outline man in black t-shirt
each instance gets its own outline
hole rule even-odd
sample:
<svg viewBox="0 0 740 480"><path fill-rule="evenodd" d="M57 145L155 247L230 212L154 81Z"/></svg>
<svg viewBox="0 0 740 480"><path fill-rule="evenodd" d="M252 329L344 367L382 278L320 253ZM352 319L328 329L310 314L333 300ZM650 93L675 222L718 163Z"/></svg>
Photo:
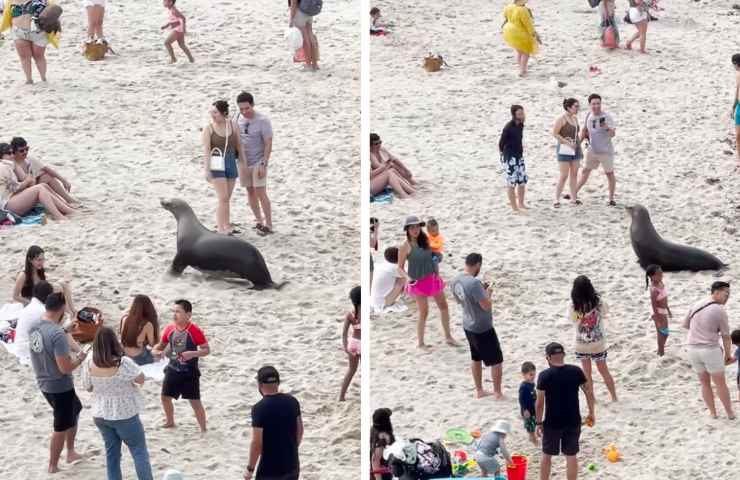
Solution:
<svg viewBox="0 0 740 480"><path fill-rule="evenodd" d="M552 455L559 456L561 451L566 456L568 480L576 480L578 471L577 454L579 450L579 442L581 430L581 418L579 404L579 390L583 390L587 401L589 413L586 419L586 424L592 427L595 421L593 389L580 367L564 364L565 353L561 344L552 342L546 346L546 357L550 367L540 373L537 383L536 418L537 430L542 439L543 453L540 470L540 480L546 480L550 478Z"/></svg>
<svg viewBox="0 0 740 480"><path fill-rule="evenodd" d="M299 402L293 396L279 392L279 373L273 366L265 366L259 369L257 376L258 387L263 399L253 406L251 414L253 431L248 466L243 479L251 480L254 474L257 480L299 480L299 462L298 449L303 437L303 426Z"/></svg>

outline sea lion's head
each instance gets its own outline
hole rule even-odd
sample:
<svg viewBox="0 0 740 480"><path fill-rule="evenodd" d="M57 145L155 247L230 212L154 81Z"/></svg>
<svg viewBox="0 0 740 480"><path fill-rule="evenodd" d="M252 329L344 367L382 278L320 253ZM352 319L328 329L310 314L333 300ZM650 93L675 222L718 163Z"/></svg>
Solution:
<svg viewBox="0 0 740 480"><path fill-rule="evenodd" d="M624 207L627 213L633 220L643 217L649 217L647 210L645 207L639 204L634 204L636 205Z"/></svg>
<svg viewBox="0 0 740 480"><path fill-rule="evenodd" d="M180 199L175 198L171 199L161 199L160 203L164 209L170 211L175 217L179 219L181 215L187 212L192 213L192 210L188 204L184 201Z"/></svg>

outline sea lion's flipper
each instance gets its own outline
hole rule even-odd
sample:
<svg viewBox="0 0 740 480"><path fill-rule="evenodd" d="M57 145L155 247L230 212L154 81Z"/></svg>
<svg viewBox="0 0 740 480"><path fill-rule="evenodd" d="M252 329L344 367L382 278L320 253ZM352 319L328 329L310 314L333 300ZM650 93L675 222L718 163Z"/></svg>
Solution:
<svg viewBox="0 0 740 480"><path fill-rule="evenodd" d="M187 266L182 259L178 254L173 260L170 268L169 273L173 275L180 275L184 271Z"/></svg>

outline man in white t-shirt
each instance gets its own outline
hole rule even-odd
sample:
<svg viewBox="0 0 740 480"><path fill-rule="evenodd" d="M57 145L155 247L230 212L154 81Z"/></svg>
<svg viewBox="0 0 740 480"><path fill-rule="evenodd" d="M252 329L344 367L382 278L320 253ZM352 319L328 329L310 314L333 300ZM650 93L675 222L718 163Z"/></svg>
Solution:
<svg viewBox="0 0 740 480"><path fill-rule="evenodd" d="M47 297L53 292L53 288L47 281L40 281L34 285L32 292L32 299L23 309L19 315L15 331L15 342L20 348L19 354L24 357L29 357L30 354L28 349L29 339L29 332L32 325L41 319L45 311L45 304Z"/></svg>
<svg viewBox="0 0 740 480"><path fill-rule="evenodd" d="M406 281L401 275L398 269L398 247L389 247L384 252L385 262L376 266L373 273L373 279L371 289L371 305L373 310L379 313L385 308L394 304L404 290L406 285Z"/></svg>

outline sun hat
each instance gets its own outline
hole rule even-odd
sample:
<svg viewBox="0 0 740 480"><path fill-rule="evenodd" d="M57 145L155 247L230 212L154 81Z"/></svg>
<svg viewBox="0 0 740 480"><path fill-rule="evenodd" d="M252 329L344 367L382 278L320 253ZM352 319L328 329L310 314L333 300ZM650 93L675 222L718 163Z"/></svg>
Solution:
<svg viewBox="0 0 740 480"><path fill-rule="evenodd" d="M414 215L412 215L407 217L404 223L403 228L405 230L410 226L417 225L421 225L419 226L423 227L427 224L424 222L418 217Z"/></svg>
<svg viewBox="0 0 740 480"><path fill-rule="evenodd" d="M279 374L275 367L267 365L269 366L264 366L259 369L257 375L257 379L258 383L263 384L274 384L280 382Z"/></svg>
<svg viewBox="0 0 740 480"><path fill-rule="evenodd" d="M502 433L505 434L509 434L511 430L511 427L509 422L505 420L498 420L492 429L492 432Z"/></svg>
<svg viewBox="0 0 740 480"><path fill-rule="evenodd" d="M162 479L163 480L184 480L184 476L179 471L172 469L168 469L165 473Z"/></svg>
<svg viewBox="0 0 740 480"><path fill-rule="evenodd" d="M555 342L551 342L546 346L545 351L546 355L549 356L559 354L565 354L565 351L563 347L560 343Z"/></svg>

